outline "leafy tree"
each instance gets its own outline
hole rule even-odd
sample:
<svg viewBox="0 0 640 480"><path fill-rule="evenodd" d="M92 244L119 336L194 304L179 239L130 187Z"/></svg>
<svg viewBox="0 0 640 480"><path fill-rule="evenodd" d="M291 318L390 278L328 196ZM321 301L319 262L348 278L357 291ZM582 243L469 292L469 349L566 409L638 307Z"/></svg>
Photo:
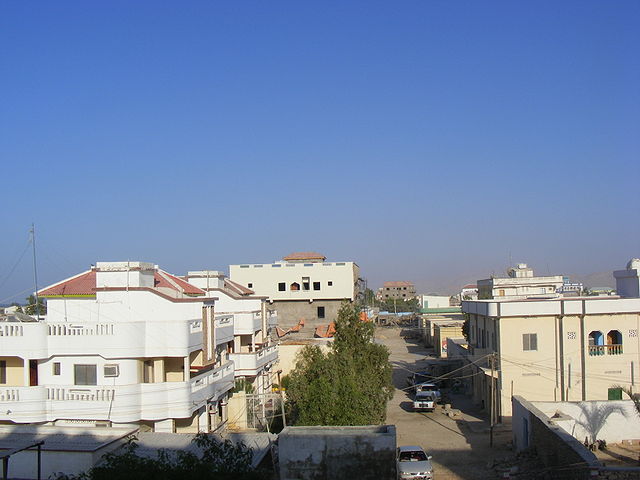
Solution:
<svg viewBox="0 0 640 480"><path fill-rule="evenodd" d="M345 302L339 310L336 325L336 331L331 349L326 355L318 346L307 346L300 352L295 369L290 373L287 392L289 417L295 425L357 425L380 424L384 422L386 417L386 404L393 394L393 386L391 376L392 370L389 360L389 350L384 346L373 342L374 334L374 327L372 323L359 320L359 307Z"/></svg>
<svg viewBox="0 0 640 480"><path fill-rule="evenodd" d="M46 306L44 303L43 299L39 297L37 303L37 310L36 307L36 300L34 295L30 295L27 299L27 304L24 310L27 315L35 315L39 312L40 315L46 315Z"/></svg>
<svg viewBox="0 0 640 480"><path fill-rule="evenodd" d="M220 442L210 435L198 433L192 442L202 450L201 457L189 451L179 451L173 456L164 450L160 450L156 459L137 455L136 450L138 446L135 439L128 442L123 449L108 453L104 456L99 464L86 472L76 475L59 474L55 480L111 480L115 479L132 480L229 480L234 479L249 480L269 478L262 472L251 469L252 450L241 443L235 444L228 440Z"/></svg>

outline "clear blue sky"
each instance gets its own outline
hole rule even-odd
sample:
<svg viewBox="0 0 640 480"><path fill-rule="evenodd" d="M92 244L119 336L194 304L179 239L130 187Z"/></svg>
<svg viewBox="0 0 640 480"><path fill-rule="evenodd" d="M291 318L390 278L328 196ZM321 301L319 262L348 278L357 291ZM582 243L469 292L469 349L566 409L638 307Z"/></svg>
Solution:
<svg viewBox="0 0 640 480"><path fill-rule="evenodd" d="M20 260L32 221L36 224L41 286L60 280L102 260L149 260L176 274L206 268L225 270L232 263L273 261L292 251L316 250L335 260L356 260L372 287L386 280L413 280L422 289L447 291L454 285L503 271L510 259L527 262L542 273L587 273L622 268L631 256L640 256L640 1L439 2L422 0L401 2L156 1L48 2L1 1L0 6L0 154L3 176L0 248L0 300L23 297L32 285L30 253Z"/></svg>

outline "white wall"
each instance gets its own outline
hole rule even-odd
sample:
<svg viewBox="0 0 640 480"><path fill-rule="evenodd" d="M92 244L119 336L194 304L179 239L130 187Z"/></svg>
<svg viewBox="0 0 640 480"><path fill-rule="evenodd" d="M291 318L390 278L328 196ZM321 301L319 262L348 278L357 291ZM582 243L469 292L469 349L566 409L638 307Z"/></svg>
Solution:
<svg viewBox="0 0 640 480"><path fill-rule="evenodd" d="M347 298L353 300L355 295L354 286L359 276L359 267L352 262L296 263L277 262L272 264L256 264L230 265L230 276L231 280L253 290L258 296L268 296L271 300L338 299ZM310 287L308 291L302 290L303 277L309 277ZM294 281L300 285L300 291L291 291L290 286ZM278 291L279 282L285 282L286 291ZM313 290L313 282L320 282L320 290Z"/></svg>

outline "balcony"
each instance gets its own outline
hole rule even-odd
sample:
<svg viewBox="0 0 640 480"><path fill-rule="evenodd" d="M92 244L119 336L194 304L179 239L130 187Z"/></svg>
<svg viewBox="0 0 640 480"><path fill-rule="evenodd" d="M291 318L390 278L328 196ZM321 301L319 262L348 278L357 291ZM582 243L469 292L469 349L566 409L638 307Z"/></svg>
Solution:
<svg viewBox="0 0 640 480"><path fill-rule="evenodd" d="M25 323L12 322L0 325L0 350L3 355L25 358L44 358L56 355L69 355L98 354L108 358L121 357L185 356L195 347L202 344L202 321L197 320L142 322L58 323L41 322ZM218 343L223 343L233 338L233 322L216 322L216 333L219 337Z"/></svg>
<svg viewBox="0 0 640 480"><path fill-rule="evenodd" d="M185 382L169 382L106 386L55 385L27 387L5 387L0 389L0 420L7 420L19 423L53 421L57 419L92 420L110 420L116 422L132 422L142 420L157 420L167 418L182 418L190 416L193 411L209 400L216 400L233 386L234 376L234 364L230 362L222 366L204 372Z"/></svg>
<svg viewBox="0 0 640 480"><path fill-rule="evenodd" d="M588 345L588 351L590 356L614 355L619 355L623 354L623 344L611 344L609 345Z"/></svg>
<svg viewBox="0 0 640 480"><path fill-rule="evenodd" d="M262 328L262 320L260 312L247 312L245 313L238 313L234 314L234 334L237 335L249 334L251 335L258 331Z"/></svg>
<svg viewBox="0 0 640 480"><path fill-rule="evenodd" d="M235 362L235 372L236 376L255 376L267 365L277 360L278 358L278 349L276 345L272 345L250 353L230 353L229 358Z"/></svg>

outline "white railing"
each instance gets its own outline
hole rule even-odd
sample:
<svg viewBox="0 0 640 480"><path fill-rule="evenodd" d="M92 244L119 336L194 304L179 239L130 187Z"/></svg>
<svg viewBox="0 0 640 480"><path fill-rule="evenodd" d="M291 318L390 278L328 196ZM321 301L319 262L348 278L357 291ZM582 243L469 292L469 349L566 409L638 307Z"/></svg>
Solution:
<svg viewBox="0 0 640 480"><path fill-rule="evenodd" d="M19 323L5 323L0 325L0 336L23 336L24 332L23 325Z"/></svg>
<svg viewBox="0 0 640 480"><path fill-rule="evenodd" d="M114 323L98 323L96 324L79 325L59 324L48 324L48 336L101 336L114 335Z"/></svg>
<svg viewBox="0 0 640 480"><path fill-rule="evenodd" d="M47 400L60 401L110 401L114 399L116 390L114 388L94 387L89 387L85 388L75 386L77 387L47 387Z"/></svg>
<svg viewBox="0 0 640 480"><path fill-rule="evenodd" d="M217 368L203 373L194 377L190 380L191 384L191 391L195 392L207 386L223 381L225 377L233 377L234 369L234 363L229 362Z"/></svg>
<svg viewBox="0 0 640 480"><path fill-rule="evenodd" d="M231 353L230 358L236 363L236 372L253 375L258 373L257 372L270 362L277 360L278 356L278 348L275 344L250 353Z"/></svg>
<svg viewBox="0 0 640 480"><path fill-rule="evenodd" d="M0 390L0 402L18 402L20 399L20 388L4 388Z"/></svg>

